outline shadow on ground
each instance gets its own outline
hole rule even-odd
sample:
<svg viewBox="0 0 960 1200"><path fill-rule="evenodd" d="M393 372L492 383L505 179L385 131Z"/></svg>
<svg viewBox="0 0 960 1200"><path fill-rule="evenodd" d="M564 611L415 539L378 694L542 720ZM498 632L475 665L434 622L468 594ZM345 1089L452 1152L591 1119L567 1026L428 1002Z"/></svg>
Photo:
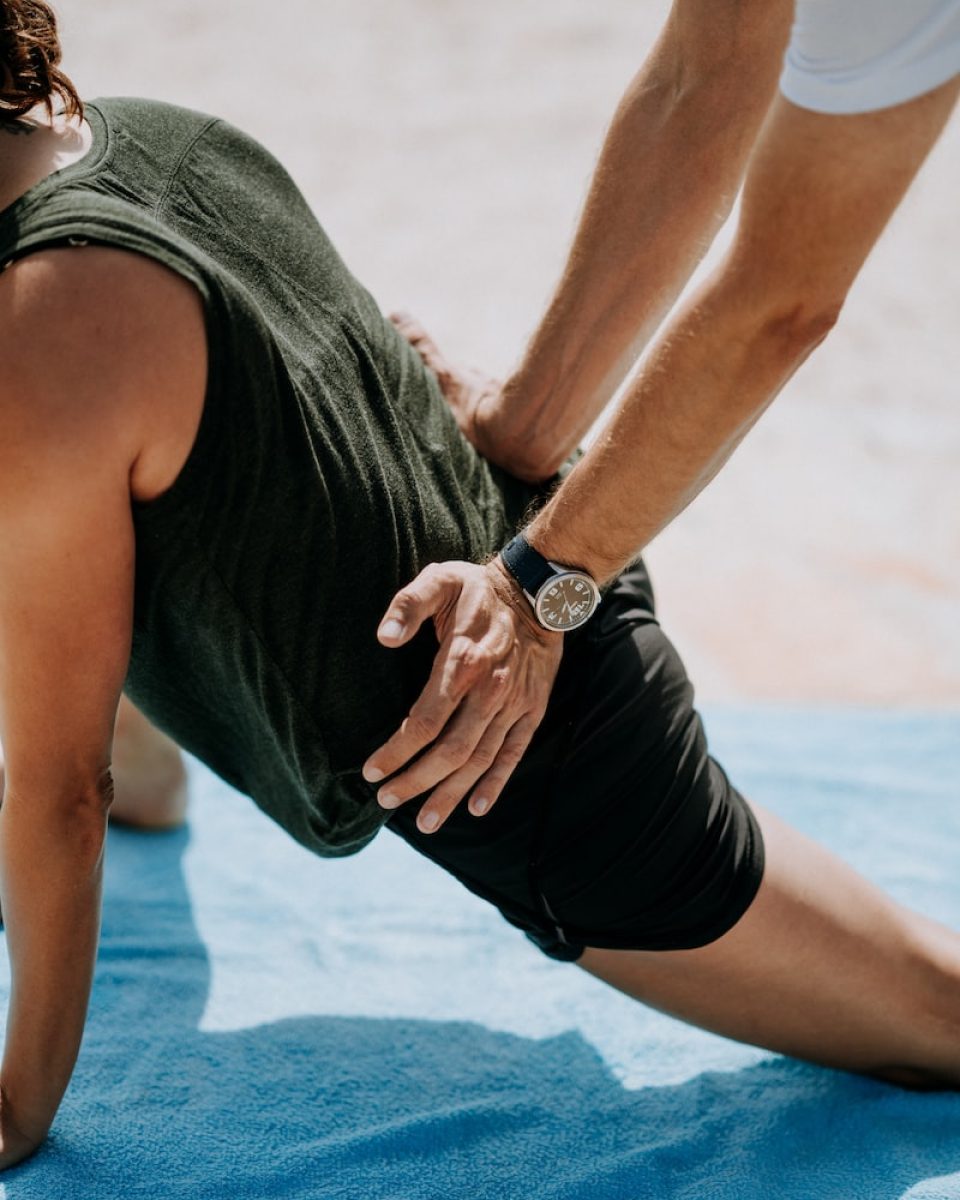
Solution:
<svg viewBox="0 0 960 1200"><path fill-rule="evenodd" d="M209 959L196 931L181 866L188 833L147 836L113 830L111 840L102 947L95 1003L78 1072L47 1148L3 1180L8 1200L158 1196L167 1200L309 1198L511 1197L598 1200L655 1197L757 1198L864 1197L893 1200L918 1183L960 1167L957 1142L944 1134L957 1128L960 1102L952 1096L922 1096L780 1059L737 1072L705 1074L681 1086L625 1090L579 1033L537 1041L492 1031L471 1023L319 1017L297 1018L223 1034L198 1030L210 983ZM955 1194L922 1190L923 1197Z"/></svg>

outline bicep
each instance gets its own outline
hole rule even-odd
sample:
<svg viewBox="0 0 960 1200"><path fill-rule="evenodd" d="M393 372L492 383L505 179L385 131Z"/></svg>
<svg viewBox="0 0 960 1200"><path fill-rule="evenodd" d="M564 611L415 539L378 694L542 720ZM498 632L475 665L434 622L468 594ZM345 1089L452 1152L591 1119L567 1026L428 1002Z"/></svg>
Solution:
<svg viewBox="0 0 960 1200"><path fill-rule="evenodd" d="M134 550L131 486L132 472L164 423L156 419L192 381L182 374L181 325L172 317L169 291L158 287L158 270L144 258L104 247L42 250L17 262L0 279L0 586L0 740L3 744L8 795L84 796L109 767L116 708L128 665L132 625Z"/></svg>

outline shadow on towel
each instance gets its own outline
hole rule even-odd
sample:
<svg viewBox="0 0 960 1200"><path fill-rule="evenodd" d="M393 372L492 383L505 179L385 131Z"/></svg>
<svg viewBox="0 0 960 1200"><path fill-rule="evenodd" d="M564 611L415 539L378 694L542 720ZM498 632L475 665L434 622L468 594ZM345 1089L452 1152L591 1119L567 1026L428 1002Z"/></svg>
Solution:
<svg viewBox="0 0 960 1200"><path fill-rule="evenodd" d="M227 1033L198 1030L210 984L210 964L197 933L181 866L188 833L144 835L111 831L103 936L95 999L79 1068L48 1145L33 1161L3 1177L8 1200L157 1197L174 1200L346 1197L368 1200L453 1197L612 1200L671 1197L750 1200L841 1196L896 1200L915 1183L960 1167L957 1142L943 1135L958 1126L960 1103L951 1096L915 1096L861 1079L778 1059L733 1072L704 1074L683 1085L625 1090L578 1032L534 1041L468 1023L305 1016ZM922 1189L910 1196L955 1195Z"/></svg>

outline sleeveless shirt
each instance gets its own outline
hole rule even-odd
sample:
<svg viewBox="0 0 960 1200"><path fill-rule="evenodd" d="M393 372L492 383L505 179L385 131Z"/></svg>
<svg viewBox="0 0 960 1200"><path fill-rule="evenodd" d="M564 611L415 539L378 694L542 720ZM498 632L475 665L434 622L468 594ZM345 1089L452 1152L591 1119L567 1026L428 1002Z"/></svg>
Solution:
<svg viewBox="0 0 960 1200"><path fill-rule="evenodd" d="M327 856L349 854L370 841L387 817L359 772L364 759L398 726L427 679L437 645L430 628L401 650L386 650L376 641L376 628L393 594L432 560L483 560L508 540L533 492L485 462L461 435L434 378L345 267L288 174L261 145L221 120L158 102L109 98L86 106L94 141L85 158L42 181L0 214L0 268L40 247L100 243L147 255L191 281L204 302L209 371L200 426L187 461L170 489L149 503L132 502L136 555L132 650L125 691L148 717L314 852Z"/></svg>

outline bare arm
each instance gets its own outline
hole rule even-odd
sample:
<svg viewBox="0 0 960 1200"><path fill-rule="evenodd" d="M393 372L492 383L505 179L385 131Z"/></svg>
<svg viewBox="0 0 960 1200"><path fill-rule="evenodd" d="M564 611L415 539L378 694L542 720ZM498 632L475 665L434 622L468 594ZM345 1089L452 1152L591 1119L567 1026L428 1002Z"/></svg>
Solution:
<svg viewBox="0 0 960 1200"><path fill-rule="evenodd" d="M484 452L523 478L542 479L553 473L592 425L694 269L730 209L750 151L774 91L794 0L677 0L659 39L625 94L609 128L563 277L521 364L500 395L490 394L478 419Z"/></svg>
<svg viewBox="0 0 960 1200"><path fill-rule="evenodd" d="M851 117L828 117L776 100L751 161L735 245L717 272L667 323L606 429L526 532L533 545L550 560L583 566L598 580L609 579L665 526L717 472L785 382L831 327L857 272L946 121L960 85L957 80L897 108ZM446 695L431 682L414 707L431 712L440 732L427 739L417 722L408 722L369 762L384 775L400 772L381 791L401 802L435 788L423 810L446 816L468 792L473 812L478 798L493 802L509 775L518 747L511 745L509 762L490 761L489 724L480 719L449 719L457 707L499 713L495 696L512 678L485 649L498 622L511 621L513 657L521 671L536 640L503 599L505 575L494 562L483 585L453 573L441 598L444 611L456 616L468 590L476 649ZM531 426L540 474L566 449L576 407L560 392L554 441L547 420ZM418 580L392 604L390 614L411 629L434 613ZM546 697L542 678L535 692L526 686L511 702L542 710ZM405 765L431 742L435 743L410 766ZM385 644L402 644L381 631Z"/></svg>
<svg viewBox="0 0 960 1200"><path fill-rule="evenodd" d="M688 504L719 470L787 380L832 327L856 275L946 121L958 93L957 80L897 108L853 116L828 116L799 109L781 97L776 100L748 170L736 240L722 265L667 323L600 437L529 529L530 541L550 559L582 565L600 580L611 578Z"/></svg>
<svg viewBox="0 0 960 1200"><path fill-rule="evenodd" d="M400 324L438 373L462 429L487 456L522 478L539 481L554 473L593 423L700 258L728 210L774 89L794 0L677 0L658 42L622 100L607 136L563 279L518 371L501 391L460 382L413 324ZM380 788L381 803L391 807L434 788L419 820L426 831L432 815L442 821L471 789L473 812L484 811L495 801L544 711L559 659L558 637L536 627L505 574L492 563L481 577L455 563L443 582L422 576L397 596L380 633L385 644L400 645L431 615L443 644L432 678L402 728L366 762L369 781L392 775L432 741L432 750ZM609 519L611 501L584 514L582 526ZM556 551L555 559L587 565L587 561ZM612 498L615 521L620 519L619 495ZM384 634L395 622L403 626L403 634ZM453 617L443 622L435 606Z"/></svg>
<svg viewBox="0 0 960 1200"><path fill-rule="evenodd" d="M111 743L118 700L129 657L133 591L134 545L130 505L130 476L139 453L137 380L151 377L154 348L145 331L157 325L149 278L124 272L127 256L93 248L44 252L13 266L0 280L0 419L5 434L0 442L0 733L7 761L4 800L0 816L0 891L13 979L0 1079L0 1168L21 1160L42 1142L72 1073L83 1030L97 946L105 827L111 798Z"/></svg>

